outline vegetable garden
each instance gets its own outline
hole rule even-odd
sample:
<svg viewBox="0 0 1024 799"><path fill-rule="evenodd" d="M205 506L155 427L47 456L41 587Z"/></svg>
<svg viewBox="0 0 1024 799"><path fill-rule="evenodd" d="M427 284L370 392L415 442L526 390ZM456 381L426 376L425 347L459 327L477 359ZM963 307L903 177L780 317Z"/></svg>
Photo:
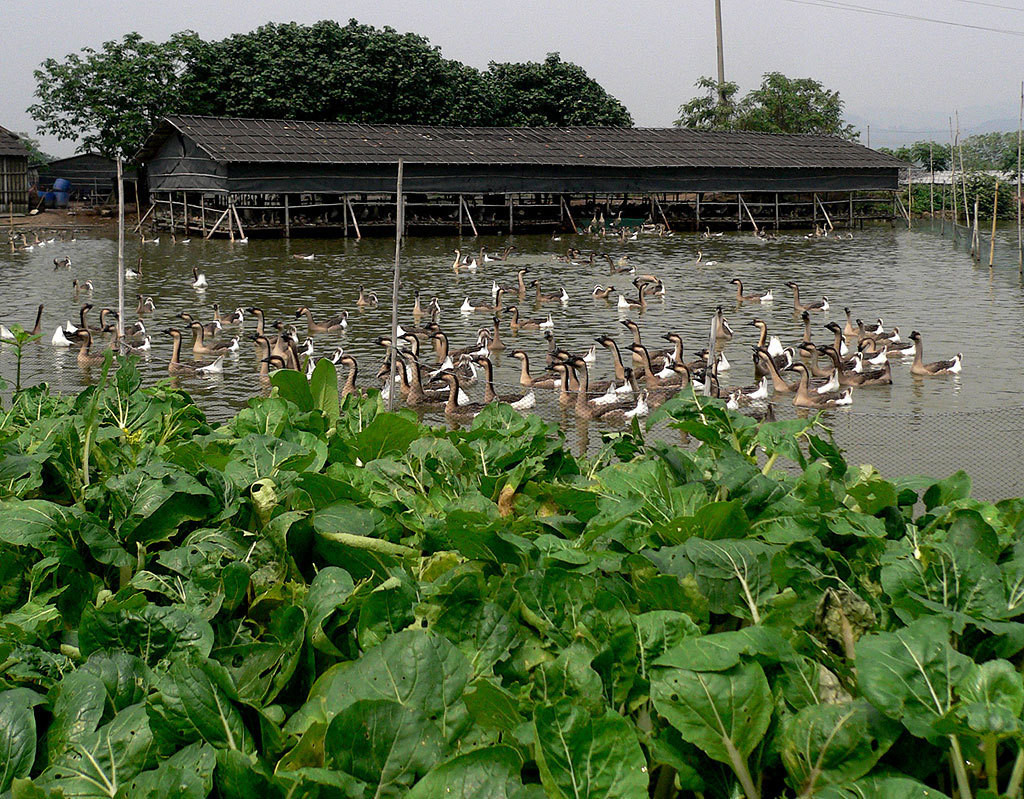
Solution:
<svg viewBox="0 0 1024 799"><path fill-rule="evenodd" d="M610 437L594 459L573 458L552 426L503 406L490 406L465 430L423 427L411 412L383 413L378 397L338 399L335 367L321 361L311 379L283 370L271 398L254 399L228 423L212 427L186 395L165 384L143 389L132 362L108 363L98 384L71 398L41 386L17 392L0 423L0 797L53 797L580 797L820 797L824 799L1020 796L1024 775L1024 541L1024 500L973 501L968 477L892 479L846 464L819 418L760 424L699 396L674 398L657 412L691 440L687 448L646 439L640 426Z"/></svg>

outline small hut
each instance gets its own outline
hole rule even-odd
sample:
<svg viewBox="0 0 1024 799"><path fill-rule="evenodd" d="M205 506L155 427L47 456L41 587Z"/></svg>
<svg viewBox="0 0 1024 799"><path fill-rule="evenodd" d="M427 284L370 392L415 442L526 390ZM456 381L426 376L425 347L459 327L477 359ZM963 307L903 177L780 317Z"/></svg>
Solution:
<svg viewBox="0 0 1024 799"><path fill-rule="evenodd" d="M0 212L7 214L14 212L27 213L29 204L29 151L19 136L0 126Z"/></svg>

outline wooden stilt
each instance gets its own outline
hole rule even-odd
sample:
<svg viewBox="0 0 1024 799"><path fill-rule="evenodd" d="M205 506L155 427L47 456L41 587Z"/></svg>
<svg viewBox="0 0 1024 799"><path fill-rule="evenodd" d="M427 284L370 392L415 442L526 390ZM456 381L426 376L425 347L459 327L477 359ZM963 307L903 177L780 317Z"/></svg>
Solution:
<svg viewBox="0 0 1024 799"><path fill-rule="evenodd" d="M1022 205L1024 205L1024 194L1022 194L1022 129L1024 129L1024 81L1021 87L1018 135L1017 182L1016 211L1018 250L1018 266L1019 274L1024 276L1024 241L1022 241Z"/></svg>
<svg viewBox="0 0 1024 799"><path fill-rule="evenodd" d="M672 232L667 217L664 212L661 205L656 196L653 196L653 200L666 228L666 232Z"/></svg>
<svg viewBox="0 0 1024 799"><path fill-rule="evenodd" d="M995 183L993 205L989 260L989 267L993 267L995 238L997 218L998 200L999 182L997 178Z"/></svg>
<svg viewBox="0 0 1024 799"><path fill-rule="evenodd" d="M227 216L230 209L225 209L216 222L205 236L206 239L210 239L215 232L223 221Z"/></svg>
<svg viewBox="0 0 1024 799"><path fill-rule="evenodd" d="M463 202L461 193L458 197L458 228L459 236L461 236L463 231Z"/></svg>
<svg viewBox="0 0 1024 799"><path fill-rule="evenodd" d="M343 207L344 235L347 239L348 236L349 218L348 210L347 209L348 195L344 195Z"/></svg>
<svg viewBox="0 0 1024 799"><path fill-rule="evenodd" d="M140 232L142 224L145 222L154 211L156 207L156 201L153 201L145 215L141 217L133 232L136 233Z"/></svg>
<svg viewBox="0 0 1024 799"><path fill-rule="evenodd" d="M746 211L749 218L754 228L755 233L756 235L759 231L757 224L749 208L749 207L743 199L741 194L738 193L737 196L741 205Z"/></svg>
<svg viewBox="0 0 1024 799"><path fill-rule="evenodd" d="M944 185L941 194L941 201L940 224L940 235L944 235L944 228L946 208L946 193Z"/></svg>
<svg viewBox="0 0 1024 799"><path fill-rule="evenodd" d="M289 196L286 192L283 197L284 230L284 235L286 239L290 239L290 219Z"/></svg>
<svg viewBox="0 0 1024 799"><path fill-rule="evenodd" d="M183 224L185 237L187 238L189 234L189 224L188 201L188 192L184 192Z"/></svg>
<svg viewBox="0 0 1024 799"><path fill-rule="evenodd" d="M513 205L514 201L513 197L510 193L507 198L508 199L509 229L509 235L513 234L513 224L514 207Z"/></svg>
<svg viewBox="0 0 1024 799"><path fill-rule="evenodd" d="M231 209L236 223L238 228L240 238L244 239L247 238L245 233L243 229L241 221L235 205L232 198Z"/></svg>
<svg viewBox="0 0 1024 799"><path fill-rule="evenodd" d="M817 230L817 194L813 192L812 197L812 221L816 232Z"/></svg>
<svg viewBox="0 0 1024 799"><path fill-rule="evenodd" d="M850 191L848 201L848 229L852 231L854 224L854 207L853 192Z"/></svg>
<svg viewBox="0 0 1024 799"><path fill-rule="evenodd" d="M739 193L737 193L737 230L740 230L742 227L742 199Z"/></svg>
<svg viewBox="0 0 1024 799"><path fill-rule="evenodd" d="M701 224L701 194L699 191L696 195L696 228L698 232L700 232Z"/></svg>
<svg viewBox="0 0 1024 799"><path fill-rule="evenodd" d="M206 221L205 198L205 194L200 193L200 203L201 225L201 232L204 238L206 238Z"/></svg>
<svg viewBox="0 0 1024 799"><path fill-rule="evenodd" d="M355 231L357 240L361 240L361 234L352 203L350 197L346 196L346 205L350 214Z"/></svg>
<svg viewBox="0 0 1024 799"><path fill-rule="evenodd" d="M930 142L929 149L930 183L929 189L930 205L930 216L934 219L934 185L935 181L934 176L934 169L933 146Z"/></svg>
<svg viewBox="0 0 1024 799"><path fill-rule="evenodd" d="M980 246L978 226L978 213L979 201L976 196L974 207L973 231L972 242L972 254L976 262L980 260Z"/></svg>
<svg viewBox="0 0 1024 799"><path fill-rule="evenodd" d="M779 194L776 192L774 196L775 225L775 232L778 233L780 226L780 213Z"/></svg>
<svg viewBox="0 0 1024 799"><path fill-rule="evenodd" d="M474 237L477 237L479 235L467 203L464 198L460 196L465 212L467 218L473 232Z"/></svg>
<svg viewBox="0 0 1024 799"><path fill-rule="evenodd" d="M172 234L175 232L174 209L173 207L174 203L173 199L174 195L171 191L168 194L168 202L170 225L170 230Z"/></svg>
<svg viewBox="0 0 1024 799"><path fill-rule="evenodd" d="M909 230L911 228L911 224L913 205L913 194L912 171L912 166L908 171L908 192L907 215L907 226Z"/></svg>

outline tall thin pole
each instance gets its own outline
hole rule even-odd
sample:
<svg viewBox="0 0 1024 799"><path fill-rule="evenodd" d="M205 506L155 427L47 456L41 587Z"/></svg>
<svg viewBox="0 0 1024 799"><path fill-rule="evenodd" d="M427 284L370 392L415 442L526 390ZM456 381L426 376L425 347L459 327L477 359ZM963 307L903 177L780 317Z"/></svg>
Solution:
<svg viewBox="0 0 1024 799"><path fill-rule="evenodd" d="M396 209L395 258L393 284L391 330L391 359L388 398L388 412L393 411L396 391L395 382L398 358L397 354L398 350L397 339L399 290L400 280L400 261L404 223L404 206L403 185L404 159L399 156L398 163L396 197ZM418 368L414 362L413 368Z"/></svg>
<svg viewBox="0 0 1024 799"><path fill-rule="evenodd" d="M963 194L963 198L966 220L968 227L971 227L971 221L966 188L966 176L963 159L962 150L962 143L959 138L960 134L958 111L956 111L956 128L957 144L959 153L960 167L960 174ZM977 229L977 219L973 228Z"/></svg>
<svg viewBox="0 0 1024 799"><path fill-rule="evenodd" d="M117 157L118 207L118 259L117 263L118 311L116 323L119 351L123 354L125 345L123 338L124 330L125 301L124 297L125 279L124 261L125 209L122 156Z"/></svg>
<svg viewBox="0 0 1024 799"><path fill-rule="evenodd" d="M727 103L724 87L725 82L723 38L722 21L721 0L715 0L716 33L717 49L718 85L719 104L723 106Z"/></svg>
<svg viewBox="0 0 1024 799"><path fill-rule="evenodd" d="M956 175L955 143L954 139L952 117L949 118L950 132L950 186L952 190L953 232L953 239L955 243L958 239L957 227L958 221L958 205Z"/></svg>
<svg viewBox="0 0 1024 799"><path fill-rule="evenodd" d="M989 266L991 269L994 259L994 249L998 208L998 198L999 182L997 178L995 184L992 217L992 225L990 241Z"/></svg>
<svg viewBox="0 0 1024 799"><path fill-rule="evenodd" d="M1024 196L1022 192L1021 162L1022 158L1022 128L1024 128L1024 81L1021 85L1020 110L1018 133L1017 185L1017 200L1016 204L1018 245L1018 261L1019 273L1024 274L1024 246L1022 246L1022 204L1024 204Z"/></svg>
<svg viewBox="0 0 1024 799"><path fill-rule="evenodd" d="M930 217L934 219L934 185L935 181L934 170L933 147L932 143L930 141L929 146L930 181L929 193L930 201Z"/></svg>

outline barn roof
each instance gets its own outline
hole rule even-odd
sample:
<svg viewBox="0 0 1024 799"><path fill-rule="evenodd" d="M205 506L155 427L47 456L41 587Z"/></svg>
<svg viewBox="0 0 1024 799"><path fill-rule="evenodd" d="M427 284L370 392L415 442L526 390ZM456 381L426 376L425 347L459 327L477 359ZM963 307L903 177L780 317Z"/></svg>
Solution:
<svg viewBox="0 0 1024 799"><path fill-rule="evenodd" d="M0 126L0 157L18 156L27 158L29 154L26 146L19 136Z"/></svg>
<svg viewBox="0 0 1024 799"><path fill-rule="evenodd" d="M146 162L156 154L162 142L176 131L187 136L213 160L221 163L308 164L394 164L401 155L411 162L423 164L494 164L575 167L678 168L893 169L905 166L900 160L833 136L710 131L675 128L573 127L567 128L482 128L363 124L293 120L249 119L178 115L163 119L139 153L138 160Z"/></svg>

